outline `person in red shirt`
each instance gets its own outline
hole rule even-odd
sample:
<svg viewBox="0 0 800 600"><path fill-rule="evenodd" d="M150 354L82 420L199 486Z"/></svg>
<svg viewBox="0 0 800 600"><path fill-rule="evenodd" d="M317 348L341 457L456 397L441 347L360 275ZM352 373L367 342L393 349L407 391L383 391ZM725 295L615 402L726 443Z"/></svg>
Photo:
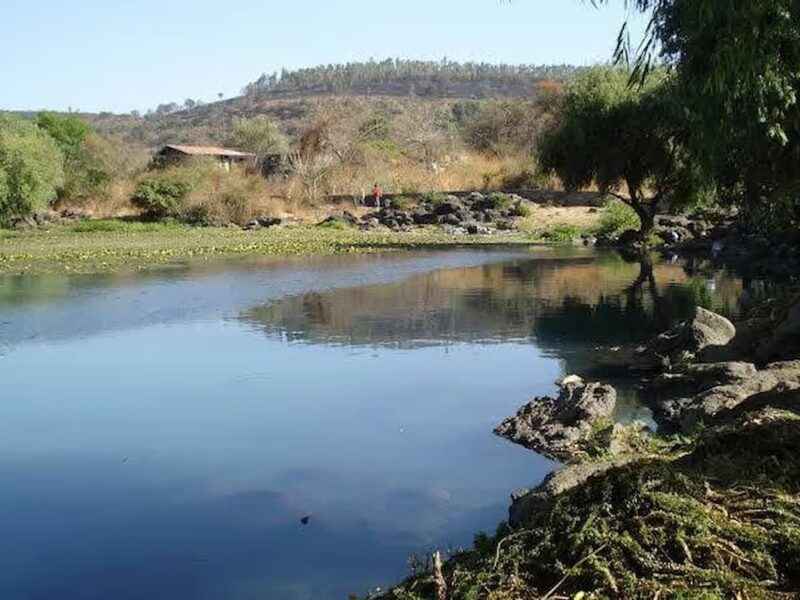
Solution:
<svg viewBox="0 0 800 600"><path fill-rule="evenodd" d="M383 196L383 190L379 183L376 183L374 188L373 193L375 200L375 204L377 208L381 208L381 203Z"/></svg>

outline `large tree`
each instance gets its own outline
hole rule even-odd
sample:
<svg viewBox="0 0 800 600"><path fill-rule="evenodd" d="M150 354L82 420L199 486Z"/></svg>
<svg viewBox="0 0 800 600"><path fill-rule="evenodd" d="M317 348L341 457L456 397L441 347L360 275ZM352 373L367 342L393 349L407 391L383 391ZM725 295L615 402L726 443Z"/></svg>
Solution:
<svg viewBox="0 0 800 600"><path fill-rule="evenodd" d="M63 179L63 156L56 143L49 135L32 123L15 117L0 115L0 220L7 221L16 217L24 217L42 207L55 198L56 192Z"/></svg>
<svg viewBox="0 0 800 600"><path fill-rule="evenodd" d="M633 208L641 219L641 237L646 237L653 229L655 215L660 206L686 204L700 198L703 191L701 181L681 143L682 124L672 93L672 81L662 72L653 73L642 86L629 86L630 72L614 68L595 68L579 76L567 87L559 126L546 137L541 149L540 160L542 169L556 173L567 188L576 190L596 183L601 192L615 196Z"/></svg>
<svg viewBox="0 0 800 600"><path fill-rule="evenodd" d="M691 123L689 140L708 172L724 189L728 198L742 203L746 214L771 212L780 207L786 210L771 221L773 225L800 218L800 203L796 200L800 186L800 13L800 4L795 0L631 0L629 4L652 17L645 40L636 53L631 52L624 33L620 38L620 58L633 58L639 75L643 75L659 57L674 70L677 86ZM612 0L593 0L595 4L606 3Z"/></svg>

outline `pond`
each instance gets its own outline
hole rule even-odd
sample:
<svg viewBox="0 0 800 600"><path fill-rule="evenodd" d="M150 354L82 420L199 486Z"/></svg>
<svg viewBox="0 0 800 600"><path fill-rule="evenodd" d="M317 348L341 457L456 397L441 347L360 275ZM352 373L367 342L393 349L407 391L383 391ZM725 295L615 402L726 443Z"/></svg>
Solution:
<svg viewBox="0 0 800 600"><path fill-rule="evenodd" d="M510 491L539 483L556 464L492 435L492 427L534 396L554 392L554 380L568 373L608 372L607 359L618 347L642 341L687 314L698 300L730 314L738 309L743 282L727 273L678 262L631 263L614 254L575 249L456 250L310 259L255 260L183 265L142 275L0 277L0 598L11 600L178 599L223 600L340 598L372 591L405 577L410 555L468 546L477 531L492 531L506 516ZM649 418L622 379L619 419Z"/></svg>

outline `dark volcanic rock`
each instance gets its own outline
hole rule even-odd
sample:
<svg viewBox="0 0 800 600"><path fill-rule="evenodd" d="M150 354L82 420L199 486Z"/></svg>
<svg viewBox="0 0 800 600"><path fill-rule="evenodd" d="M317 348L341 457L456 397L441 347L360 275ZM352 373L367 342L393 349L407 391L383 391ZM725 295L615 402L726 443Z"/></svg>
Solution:
<svg viewBox="0 0 800 600"><path fill-rule="evenodd" d="M495 429L496 434L552 458L559 459L568 459L575 455L579 443L587 437L595 424L612 416L616 403L616 390L608 385L597 383L586 383L578 376L571 376L561 381L561 389L558 398L544 397L536 398L531 402L521 407L515 416L506 420Z"/></svg>

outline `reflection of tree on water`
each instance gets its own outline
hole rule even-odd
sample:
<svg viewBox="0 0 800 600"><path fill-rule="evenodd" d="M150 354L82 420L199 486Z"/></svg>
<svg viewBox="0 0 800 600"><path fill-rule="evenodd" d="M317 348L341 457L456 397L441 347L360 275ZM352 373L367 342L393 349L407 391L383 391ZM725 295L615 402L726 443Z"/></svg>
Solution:
<svg viewBox="0 0 800 600"><path fill-rule="evenodd" d="M690 313L695 301L691 283L681 266L655 261L650 256L640 261L627 261L614 254L582 254L563 257L557 256L537 257L462 269L447 270L414 277L399 283L337 290L292 297L247 311L241 318L262 328L267 334L309 343L408 347L464 341L534 340L536 345L560 357L572 356L577 349L638 343Z"/></svg>

